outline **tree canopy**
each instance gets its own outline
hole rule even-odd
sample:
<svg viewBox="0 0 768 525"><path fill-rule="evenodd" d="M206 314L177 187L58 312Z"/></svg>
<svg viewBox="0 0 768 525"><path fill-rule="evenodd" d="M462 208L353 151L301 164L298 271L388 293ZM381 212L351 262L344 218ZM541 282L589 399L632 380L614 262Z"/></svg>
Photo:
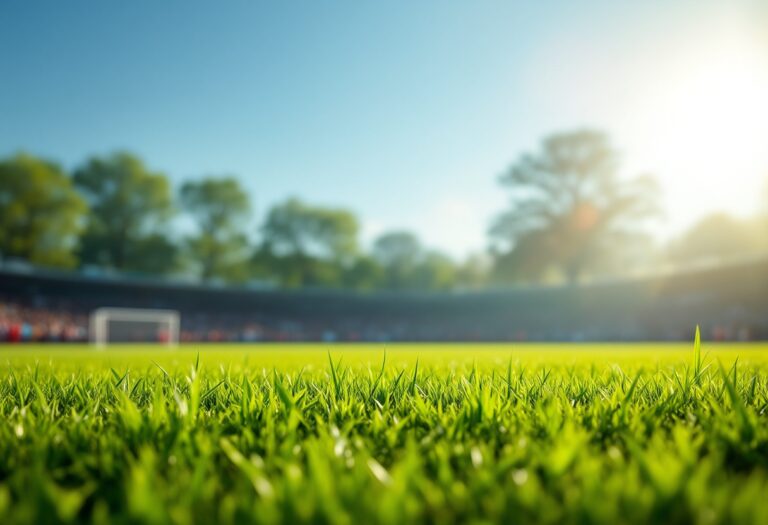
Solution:
<svg viewBox="0 0 768 525"><path fill-rule="evenodd" d="M286 286L338 285L344 282L344 273L356 263L355 258L358 252L358 239L359 225L354 213L344 209L313 206L295 198L291 198L270 208L262 229L262 243L255 258Z"/></svg>
<svg viewBox="0 0 768 525"><path fill-rule="evenodd" d="M86 216L87 207L84 201L74 189L70 179L56 164L36 158L27 154L19 154L0 162L0 254L4 257L18 257L43 265L69 268L76 265L77 259L73 253Z"/></svg>
<svg viewBox="0 0 768 525"><path fill-rule="evenodd" d="M84 197L90 208L85 232L81 240L80 255L81 263L99 265L122 270L139 270L143 263L142 250L148 236L159 233L173 213L171 188L167 177L162 173L149 170L139 158L127 152L120 152L104 157L93 157L74 171L73 178L75 185Z"/></svg>
<svg viewBox="0 0 768 525"><path fill-rule="evenodd" d="M299 254L328 259L343 259L354 255L358 250L357 237L359 225L356 218L349 210L313 206L295 198L290 198L284 202L276 205L269 212L262 230L264 242L268 244L279 254Z"/></svg>
<svg viewBox="0 0 768 525"><path fill-rule="evenodd" d="M701 219L671 244L669 252L671 259L678 263L700 262L707 259L714 260L732 257L748 256L763 253L768 249L768 237L760 220L748 220L738 219L724 213L712 213Z"/></svg>
<svg viewBox="0 0 768 525"><path fill-rule="evenodd" d="M497 272L536 274L549 265L557 265L572 283L597 264L604 253L616 247L617 240L638 234L634 226L657 211L655 182L648 176L627 180L618 177L619 155L605 135L597 131L583 130L552 135L544 140L539 152L523 155L501 176L500 182L510 193L510 208L498 217L490 231L500 257Z"/></svg>
<svg viewBox="0 0 768 525"><path fill-rule="evenodd" d="M180 189L180 200L183 208L194 220L197 226L197 233L187 239L188 254L200 265L200 276L205 280L216 278L227 280L245 280L247 271L246 264L248 240L244 223L251 213L249 197L235 177L209 177L198 181L188 181Z"/></svg>
<svg viewBox="0 0 768 525"><path fill-rule="evenodd" d="M415 283L415 275L422 253L421 243L415 235L406 231L391 231L380 235L375 241L373 247L373 256L383 268L385 288L394 290L411 288Z"/></svg>
<svg viewBox="0 0 768 525"><path fill-rule="evenodd" d="M71 178L54 163L21 154L0 161L0 257L20 257L39 264L67 267L88 265L149 274L198 274L201 279L240 282L251 280L288 287L314 286L351 288L361 290L425 290L480 287L491 282L515 283L541 281L550 275L575 281L586 275L619 275L628 265L666 260L682 262L716 253L751 254L767 250L764 239L766 217L744 222L717 215L706 219L661 251L643 234L643 223L657 211L657 189L651 177L620 178L618 153L605 134L586 129L547 136L536 151L520 156L502 175L499 182L509 192L510 205L491 225L489 250L459 262L426 246L410 231L389 231L379 236L367 250L360 242L361 225L352 210L322 206L291 197L266 209L257 234L251 219L250 199L235 176L211 177L184 182L176 194L164 173L149 169L140 158L126 152L92 157L71 172ZM188 220L172 221L180 209Z"/></svg>
<svg viewBox="0 0 768 525"><path fill-rule="evenodd" d="M405 231L391 231L380 235L373 244L373 257L382 267L383 280L382 285L385 289L396 290L415 290L446 289L452 287L456 283L457 275L457 269L455 263L447 256L438 251L425 249L418 238L412 233Z"/></svg>

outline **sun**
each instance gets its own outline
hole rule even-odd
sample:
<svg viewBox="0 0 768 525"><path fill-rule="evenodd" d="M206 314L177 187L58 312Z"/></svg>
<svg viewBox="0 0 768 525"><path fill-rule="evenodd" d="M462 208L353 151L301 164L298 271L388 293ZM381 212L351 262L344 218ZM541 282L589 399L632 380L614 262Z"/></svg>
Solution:
<svg viewBox="0 0 768 525"><path fill-rule="evenodd" d="M768 177L768 47L737 34L712 42L706 47L679 58L659 79L652 97L643 104L644 117L649 124L648 149L654 164L661 171L660 178L669 195L669 206L681 208L723 210L736 213L750 209L757 205L757 195Z"/></svg>
<svg viewBox="0 0 768 525"><path fill-rule="evenodd" d="M768 108L768 85L760 70L741 56L737 55L732 57L723 57L722 63L708 64L700 70L691 73L673 88L670 99L664 106L664 127L661 131L661 136L666 138L671 152L676 151L684 162L699 160L718 167L749 168L754 159L750 153L758 154L760 149L764 147L767 135L765 115Z"/></svg>

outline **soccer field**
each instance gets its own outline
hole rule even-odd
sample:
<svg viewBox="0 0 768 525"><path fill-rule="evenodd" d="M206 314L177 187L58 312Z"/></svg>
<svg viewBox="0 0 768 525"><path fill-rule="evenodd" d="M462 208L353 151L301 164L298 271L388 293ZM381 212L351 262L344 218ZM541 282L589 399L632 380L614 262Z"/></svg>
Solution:
<svg viewBox="0 0 768 525"><path fill-rule="evenodd" d="M175 350L144 346L114 346L100 352L77 346L0 347L0 414L0 522L187 523L450 523L454 522L629 523L768 523L768 345L758 344L705 345L699 355L691 344L441 345L193 345Z"/></svg>

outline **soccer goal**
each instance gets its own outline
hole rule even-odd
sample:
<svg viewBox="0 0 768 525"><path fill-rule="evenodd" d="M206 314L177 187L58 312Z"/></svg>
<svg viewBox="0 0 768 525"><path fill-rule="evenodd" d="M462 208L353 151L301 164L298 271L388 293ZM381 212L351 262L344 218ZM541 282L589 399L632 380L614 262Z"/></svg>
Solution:
<svg viewBox="0 0 768 525"><path fill-rule="evenodd" d="M179 335L180 316L177 311L171 310L122 308L105 307L94 310L90 316L90 322L89 339L98 348L103 348L110 343L136 343L140 342L155 343L161 343L172 347L178 345Z"/></svg>

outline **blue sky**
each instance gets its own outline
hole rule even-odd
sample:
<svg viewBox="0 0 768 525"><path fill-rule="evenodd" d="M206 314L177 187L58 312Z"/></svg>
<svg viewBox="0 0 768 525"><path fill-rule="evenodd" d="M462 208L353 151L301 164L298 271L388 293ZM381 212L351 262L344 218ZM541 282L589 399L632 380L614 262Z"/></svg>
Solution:
<svg viewBox="0 0 768 525"><path fill-rule="evenodd" d="M177 183L185 178L232 173L240 177L256 204L255 224L270 204L293 194L312 202L349 207L361 216L366 241L385 229L406 228L416 231L425 242L459 256L485 247L487 225L506 202L496 176L522 152L533 148L549 132L589 126L609 131L625 156L626 175L654 172L664 187L667 216L656 227L663 237L680 230L710 209L746 214L757 207L757 189L768 176L768 98L758 94L768 92L768 7L760 1L602 2L339 2L45 2L9 0L0 4L0 155L23 149L74 166L88 156L125 148L138 153L153 168L167 172Z"/></svg>

